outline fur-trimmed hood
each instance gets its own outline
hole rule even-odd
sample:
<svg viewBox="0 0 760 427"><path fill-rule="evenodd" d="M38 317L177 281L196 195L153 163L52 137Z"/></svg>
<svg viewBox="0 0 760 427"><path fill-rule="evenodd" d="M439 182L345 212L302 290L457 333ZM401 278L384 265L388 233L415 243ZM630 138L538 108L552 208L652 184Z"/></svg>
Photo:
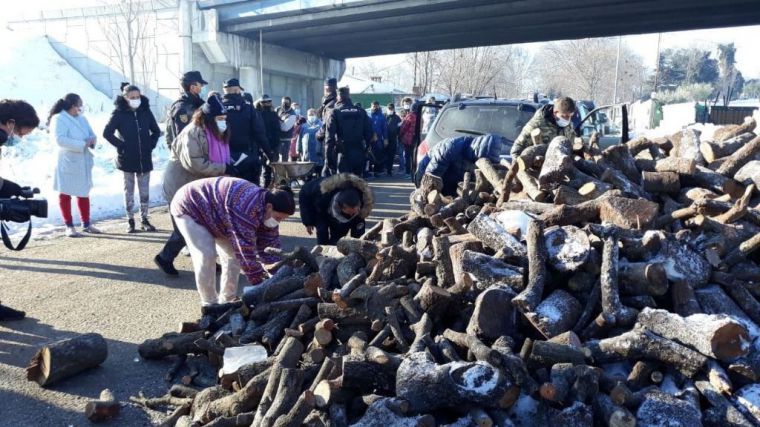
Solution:
<svg viewBox="0 0 760 427"><path fill-rule="evenodd" d="M366 181L355 175L347 173L340 173L323 179L320 185L320 192L323 194L328 194L334 191L352 187L361 192L363 201L361 210L358 215L363 219L366 219L372 211L374 206L374 196L372 191Z"/></svg>
<svg viewBox="0 0 760 427"><path fill-rule="evenodd" d="M118 111L131 112L133 111L129 105L126 99L121 95L116 95L114 101L114 105ZM140 106L137 109L137 111L146 111L150 109L150 104L149 100L146 96L142 95L140 96L141 102Z"/></svg>

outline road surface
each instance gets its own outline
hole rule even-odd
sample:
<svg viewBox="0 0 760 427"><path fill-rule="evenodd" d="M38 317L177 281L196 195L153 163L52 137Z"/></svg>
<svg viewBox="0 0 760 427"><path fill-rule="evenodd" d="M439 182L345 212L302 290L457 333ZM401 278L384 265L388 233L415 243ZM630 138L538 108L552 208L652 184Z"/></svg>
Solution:
<svg viewBox="0 0 760 427"><path fill-rule="evenodd" d="M75 239L60 237L32 241L24 251L15 253L0 247L0 300L12 307L26 311L28 316L25 320L0 323L0 426L84 426L90 424L82 413L87 401L98 397L102 389L109 388L124 405L122 414L109 425L128 426L147 426L163 417L164 413L146 410L125 402L141 390L148 396L159 396L168 390L163 377L170 365L169 361L148 361L138 358L137 345L143 341L177 329L179 322L196 320L201 312L192 274L190 257L180 256L175 264L180 271L180 278L168 278L153 265L152 258L159 251L171 227L166 207L154 209L152 220L161 232L126 235L123 231L125 220L114 220L97 224L106 234ZM108 342L109 357L101 366L44 389L26 380L24 369L41 344L89 332L101 333ZM378 179L370 182L375 192L376 205L367 227L384 218L397 217L407 212L411 184L399 179ZM312 246L317 242L307 235L297 213L280 226L285 249L298 245Z"/></svg>

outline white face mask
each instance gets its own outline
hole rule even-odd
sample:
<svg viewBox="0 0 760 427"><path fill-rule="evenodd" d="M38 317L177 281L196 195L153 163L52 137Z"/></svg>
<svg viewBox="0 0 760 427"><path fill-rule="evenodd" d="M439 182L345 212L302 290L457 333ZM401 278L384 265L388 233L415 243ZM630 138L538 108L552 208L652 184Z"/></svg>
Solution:
<svg viewBox="0 0 760 427"><path fill-rule="evenodd" d="M316 122L317 118L315 115L309 115L307 119L310 124L314 124L312 123Z"/></svg>
<svg viewBox="0 0 760 427"><path fill-rule="evenodd" d="M217 121L216 123L221 134L225 132L227 128L227 124L226 120L224 121Z"/></svg>
<svg viewBox="0 0 760 427"><path fill-rule="evenodd" d="M269 228L274 228L279 226L279 222L275 219L272 216L264 221L264 225Z"/></svg>
<svg viewBox="0 0 760 427"><path fill-rule="evenodd" d="M565 127L569 125L570 124L570 120L567 120L557 117L556 120L558 126L561 127Z"/></svg>
<svg viewBox="0 0 760 427"><path fill-rule="evenodd" d="M137 98L139 99L130 99L128 100L129 106L133 109L137 109L141 104L141 99Z"/></svg>

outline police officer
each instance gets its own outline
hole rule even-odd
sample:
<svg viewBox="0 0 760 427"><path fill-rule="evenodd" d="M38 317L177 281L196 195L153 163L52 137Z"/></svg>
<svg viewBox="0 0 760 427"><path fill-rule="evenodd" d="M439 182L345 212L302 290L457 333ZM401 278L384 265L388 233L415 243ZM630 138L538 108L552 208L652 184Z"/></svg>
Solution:
<svg viewBox="0 0 760 427"><path fill-rule="evenodd" d="M339 173L351 173L361 177L364 170L366 158L366 149L372 138L373 132L368 115L365 110L355 107L350 98L350 92L348 87L338 88L338 98L332 113L326 118L326 133L325 142L327 151L334 150L338 153L337 168Z"/></svg>
<svg viewBox="0 0 760 427"><path fill-rule="evenodd" d="M250 105L240 93L244 90L240 85L239 80L234 78L226 81L223 86L224 93L223 102L226 111L228 128L230 128L230 149L232 160L239 172L239 177L259 186L262 167L262 160L266 160L272 152L266 133L265 126L261 114Z"/></svg>
<svg viewBox="0 0 760 427"><path fill-rule="evenodd" d="M276 112L280 121L280 135L278 151L281 157L280 161L285 162L289 161L289 150L291 141L297 118L297 114L292 106L292 101L290 97L286 96L281 99L281 105L277 107Z"/></svg>
<svg viewBox="0 0 760 427"><path fill-rule="evenodd" d="M259 112L263 121L268 142L269 141L271 150L269 159L272 163L278 161L279 152L277 148L279 142L280 120L272 105L272 99L267 94L263 94L261 98L255 102L255 107ZM273 178L273 172L271 166L265 165L264 174L262 185L269 188Z"/></svg>
<svg viewBox="0 0 760 427"><path fill-rule="evenodd" d="M182 91L180 98L172 103L169 110L169 115L166 127L166 140L167 146L171 147L173 141L191 120L193 114L204 102L204 86L208 84L202 77L200 71L191 71L184 73L180 80L180 84Z"/></svg>
<svg viewBox="0 0 760 427"><path fill-rule="evenodd" d="M324 124L326 123L327 117L331 114L337 100L337 80L334 78L329 78L325 80L324 87L324 94L322 104L317 112L318 118L323 121L323 126L317 134L317 139L320 143L324 143L326 131ZM325 150L325 163L322 172L322 176L328 176L337 173L337 154L334 150L330 151Z"/></svg>

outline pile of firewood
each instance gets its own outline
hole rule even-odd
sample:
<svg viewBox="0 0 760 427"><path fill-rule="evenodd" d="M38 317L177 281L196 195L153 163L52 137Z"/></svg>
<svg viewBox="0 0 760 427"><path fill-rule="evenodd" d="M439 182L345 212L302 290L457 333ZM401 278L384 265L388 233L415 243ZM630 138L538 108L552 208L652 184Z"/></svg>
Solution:
<svg viewBox="0 0 760 427"><path fill-rule="evenodd" d="M760 177L760 138L751 133L754 121L724 129L708 142L691 128L669 138L640 138L601 150L593 136L587 144L558 137L548 145L533 145L507 168L479 161L477 170L460 184L457 197L443 197L441 179L427 174L411 197L411 213L401 218L381 221L360 239L344 238L334 247L298 248L290 253L268 249L282 257L273 276L260 285L247 288L240 303L206 308L200 322L181 324L181 331L147 341L138 347L142 358L175 358L166 380L180 380L166 396L150 399L140 395L131 400L148 407L176 407L164 425L201 426L489 426L531 425L582 426L750 426L760 424L760 269L760 211L753 196ZM232 347L262 345L270 357L235 369L216 370Z"/></svg>

